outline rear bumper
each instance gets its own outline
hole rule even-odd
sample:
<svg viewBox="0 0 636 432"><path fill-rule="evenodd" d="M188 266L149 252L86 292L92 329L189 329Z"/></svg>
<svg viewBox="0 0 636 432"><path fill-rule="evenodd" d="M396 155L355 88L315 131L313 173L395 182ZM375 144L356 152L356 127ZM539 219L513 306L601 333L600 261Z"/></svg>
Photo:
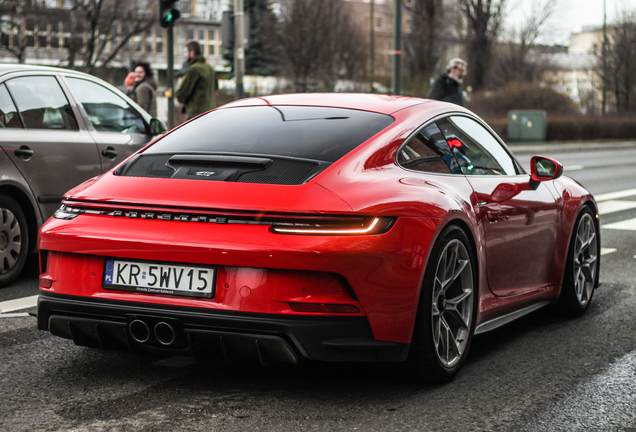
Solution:
<svg viewBox="0 0 636 432"><path fill-rule="evenodd" d="M358 316L300 316L222 311L97 299L41 292L38 301L38 329L50 331L54 335L73 340L76 345L171 355L185 355L231 362L296 363L302 358L325 361L404 361L408 353L409 344L379 341L374 340L367 318ZM174 334L174 341L167 344L166 338L156 337L154 330L159 323L165 328L171 328ZM141 328L148 327L148 340L142 342L143 337L131 335L130 323L136 320Z"/></svg>

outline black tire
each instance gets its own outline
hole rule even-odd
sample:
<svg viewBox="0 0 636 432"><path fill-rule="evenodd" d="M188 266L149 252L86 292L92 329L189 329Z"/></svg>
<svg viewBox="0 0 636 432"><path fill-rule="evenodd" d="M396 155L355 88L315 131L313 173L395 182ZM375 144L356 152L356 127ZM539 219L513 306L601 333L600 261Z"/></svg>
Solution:
<svg viewBox="0 0 636 432"><path fill-rule="evenodd" d="M432 383L441 383L450 381L458 372L466 359L474 329L477 300L477 284L475 260L471 245L465 233L459 227L450 225L442 231L432 250L425 273L407 365L408 373L417 380ZM445 336L451 336L453 342L445 344Z"/></svg>
<svg viewBox="0 0 636 432"><path fill-rule="evenodd" d="M598 284L600 261L600 241L596 219L589 207L584 207L576 219L568 251L567 260L562 288L557 307L562 314L569 316L580 316L589 308L595 288Z"/></svg>
<svg viewBox="0 0 636 432"><path fill-rule="evenodd" d="M24 213L19 204L12 197L5 195L0 195L0 287L4 287L8 285L18 277L24 267L28 255L29 247L29 236L28 227Z"/></svg>

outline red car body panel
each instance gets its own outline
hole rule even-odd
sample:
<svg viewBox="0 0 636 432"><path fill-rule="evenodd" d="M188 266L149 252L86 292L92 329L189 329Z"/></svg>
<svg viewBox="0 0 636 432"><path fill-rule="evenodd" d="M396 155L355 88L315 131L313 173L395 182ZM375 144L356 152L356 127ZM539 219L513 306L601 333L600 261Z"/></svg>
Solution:
<svg viewBox="0 0 636 432"><path fill-rule="evenodd" d="M501 188L501 177L451 175L418 173L403 169L395 163L396 153L405 140L426 122L448 112L468 114L467 110L447 104L397 96L306 94L254 98L231 103L221 109L266 105L298 105L352 108L392 115L394 122L305 183L297 186L116 176L114 170L77 187L66 195L66 204L89 208L197 213L247 212L258 215L359 215L395 217L395 224L384 234L351 236L276 235L265 225L220 224L138 219L105 215L83 215L71 221L53 218L42 227L39 242L43 263L42 292L102 300L287 316L333 316L342 314L299 312L290 308L290 303L339 304L354 306L361 312L343 315L366 317L375 340L410 344L422 284L431 249L441 230L451 222L463 227L471 240L476 258L478 280L477 325L535 303L559 297L572 228L582 205L589 204L596 211L592 196L576 182L566 178L541 183L536 190L522 190L530 182L527 173L505 178L513 184ZM215 266L217 270L214 299L205 299L102 289L105 257Z"/></svg>
<svg viewBox="0 0 636 432"><path fill-rule="evenodd" d="M88 218L86 222L69 227L63 220L50 220L41 232L39 249L59 252L47 257L47 272L40 277L53 281L47 292L115 300L129 300L212 309L230 309L250 312L295 314L285 302L331 303L336 290L336 302L357 305L367 317L376 339L407 343L412 333L413 305L417 297L428 245L440 220L435 218L400 218L388 234L365 237L292 236L273 234L264 226L203 224L97 216ZM154 294L130 293L103 289L101 283L105 257L111 256L132 259L207 264L219 267L215 292L225 294L212 299L196 299ZM242 287L248 287L253 294L246 298L238 298ZM300 277L294 285L288 284L294 274L304 275L311 283ZM351 287L360 302L347 295L347 286ZM327 278L330 282L325 290L320 281ZM94 236L99 231L99 243ZM318 274L312 279L311 272Z"/></svg>

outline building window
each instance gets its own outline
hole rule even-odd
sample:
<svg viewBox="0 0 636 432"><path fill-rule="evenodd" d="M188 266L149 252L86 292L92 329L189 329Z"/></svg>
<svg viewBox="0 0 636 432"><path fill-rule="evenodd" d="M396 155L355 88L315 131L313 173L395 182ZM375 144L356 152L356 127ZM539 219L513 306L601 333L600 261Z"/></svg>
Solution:
<svg viewBox="0 0 636 432"><path fill-rule="evenodd" d="M182 0L180 6L180 11L184 16L188 16L192 15L192 5L191 1Z"/></svg>

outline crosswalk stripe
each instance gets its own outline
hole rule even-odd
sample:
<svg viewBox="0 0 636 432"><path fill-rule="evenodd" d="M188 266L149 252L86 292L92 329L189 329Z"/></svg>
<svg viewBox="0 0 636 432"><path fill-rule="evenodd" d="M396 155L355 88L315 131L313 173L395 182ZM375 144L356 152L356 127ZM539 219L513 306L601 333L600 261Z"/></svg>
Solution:
<svg viewBox="0 0 636 432"><path fill-rule="evenodd" d="M631 219L605 225L602 225L602 228L607 229L619 230L623 230L636 231L636 218L632 219Z"/></svg>
<svg viewBox="0 0 636 432"><path fill-rule="evenodd" d="M0 314L25 309L31 308L37 306L38 295L27 297L17 299L0 302Z"/></svg>
<svg viewBox="0 0 636 432"><path fill-rule="evenodd" d="M618 250L615 248L603 248L602 246L601 251L601 255L604 255L615 252Z"/></svg>
<svg viewBox="0 0 636 432"><path fill-rule="evenodd" d="M598 203L599 213L602 215L620 211L629 209L636 208L636 201L627 201L610 200L606 201L602 201Z"/></svg>
<svg viewBox="0 0 636 432"><path fill-rule="evenodd" d="M615 192L597 195L594 196L596 201L598 202L611 200L623 198L632 196L636 196L636 189L632 189L628 190L620 191Z"/></svg>

